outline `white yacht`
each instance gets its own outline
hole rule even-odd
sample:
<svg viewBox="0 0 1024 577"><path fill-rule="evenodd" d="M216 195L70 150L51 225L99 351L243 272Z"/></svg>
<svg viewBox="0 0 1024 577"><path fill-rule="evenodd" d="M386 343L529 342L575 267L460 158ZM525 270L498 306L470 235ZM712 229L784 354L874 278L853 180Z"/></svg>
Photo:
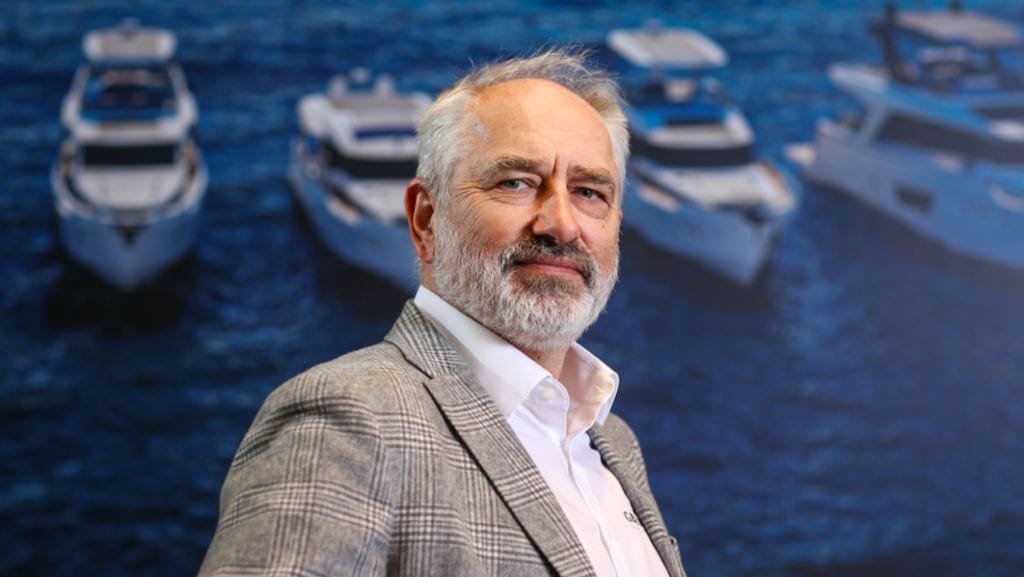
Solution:
<svg viewBox="0 0 1024 577"><path fill-rule="evenodd" d="M62 241L69 256L122 290L137 288L189 252L196 237L200 208L207 184L207 171L192 136L199 114L180 67L174 60L176 37L167 30L140 27L133 21L125 21L119 27L88 32L82 41L86 60L77 70L71 88L62 105L61 119L66 134L51 176Z"/></svg>
<svg viewBox="0 0 1024 577"><path fill-rule="evenodd" d="M768 261L781 229L796 206L793 183L776 165L758 158L754 151L755 135L740 109L729 102L713 72L727 66L728 55L716 42L696 30L663 27L654 24L638 29L613 29L606 43L630 65L625 81L631 106L627 111L631 133L630 186L624 199L625 223L650 243L693 260L742 286L752 283Z"/></svg>
<svg viewBox="0 0 1024 577"><path fill-rule="evenodd" d="M1024 269L1024 37L1019 26L982 14L953 7L949 10L889 11L872 26L882 45L887 65L837 64L829 68L829 79L859 104L858 112L839 120L819 119L813 146L792 146L791 157L805 165L806 178L844 192L897 221L922 236L960 254L1007 267Z"/></svg>
<svg viewBox="0 0 1024 577"><path fill-rule="evenodd" d="M333 78L326 92L307 95L298 102L297 111L301 134L294 140L289 175L293 191L323 242L340 258L377 274L400 288L413 292L418 282L415 255L409 235L404 203L406 186L416 172L417 157L416 126L432 101L424 92L396 92L392 78L386 75L373 76L366 68L358 68L346 75Z"/></svg>

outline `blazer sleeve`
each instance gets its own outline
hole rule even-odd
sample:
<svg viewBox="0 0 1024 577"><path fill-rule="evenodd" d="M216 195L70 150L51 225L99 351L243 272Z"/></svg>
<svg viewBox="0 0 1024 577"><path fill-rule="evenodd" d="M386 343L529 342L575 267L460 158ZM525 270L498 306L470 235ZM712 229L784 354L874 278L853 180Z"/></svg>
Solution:
<svg viewBox="0 0 1024 577"><path fill-rule="evenodd" d="M237 451L222 490L217 530L198 575L202 576L261 575L385 575L390 529L393 512L393 476L388 474L389 462L375 412L337 382L338 376L314 369L284 384L268 398Z"/></svg>

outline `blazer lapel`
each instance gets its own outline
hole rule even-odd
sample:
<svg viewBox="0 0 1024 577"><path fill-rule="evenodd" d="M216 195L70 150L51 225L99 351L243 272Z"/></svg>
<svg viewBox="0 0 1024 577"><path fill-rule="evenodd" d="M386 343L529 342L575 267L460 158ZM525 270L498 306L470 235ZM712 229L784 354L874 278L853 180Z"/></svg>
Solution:
<svg viewBox="0 0 1024 577"><path fill-rule="evenodd" d="M679 556L678 546L670 536L646 480L646 476L641 469L642 465L634 465L625 461L619 450L606 433L605 427L597 426L589 431L593 445L599 452L605 465L618 480L670 575L674 577L686 577Z"/></svg>
<svg viewBox="0 0 1024 577"><path fill-rule="evenodd" d="M410 302L386 339L399 347L410 361L426 374L424 384L456 434L462 441L528 536L558 574L567 577L595 577L587 555L570 524L540 473L499 410L479 385L459 356Z"/></svg>

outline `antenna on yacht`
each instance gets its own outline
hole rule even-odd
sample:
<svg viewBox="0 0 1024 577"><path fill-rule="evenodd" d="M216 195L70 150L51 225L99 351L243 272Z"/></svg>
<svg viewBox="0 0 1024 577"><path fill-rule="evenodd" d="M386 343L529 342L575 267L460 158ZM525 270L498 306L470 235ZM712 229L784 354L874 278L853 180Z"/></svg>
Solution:
<svg viewBox="0 0 1024 577"><path fill-rule="evenodd" d="M896 31L899 26L899 11L894 1L888 1L885 5L885 13L882 21L876 21L872 28L873 33L879 36L882 46L884 57L891 76L894 81L901 83L909 83L910 79L900 56L896 40Z"/></svg>

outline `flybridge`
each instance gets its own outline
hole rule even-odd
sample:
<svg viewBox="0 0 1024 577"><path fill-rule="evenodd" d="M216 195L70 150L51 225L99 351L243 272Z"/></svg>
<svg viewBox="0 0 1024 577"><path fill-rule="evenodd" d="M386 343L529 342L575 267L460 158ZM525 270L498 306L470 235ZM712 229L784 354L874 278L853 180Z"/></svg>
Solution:
<svg viewBox="0 0 1024 577"><path fill-rule="evenodd" d="M608 37L608 44L611 49L635 66L643 68L683 71L707 70L721 68L728 64L728 56L724 49L707 36L694 30L663 27L659 24L652 24L640 29L618 29L611 32Z"/></svg>
<svg viewBox="0 0 1024 577"><path fill-rule="evenodd" d="M898 12L894 22L884 19L875 22L875 28L891 24L908 33L928 41L943 44L959 44L982 49L1014 48L1024 46L1024 37L1019 28L1006 22L984 14L967 10L953 8L949 10L935 11L910 11Z"/></svg>
<svg viewBox="0 0 1024 577"><path fill-rule="evenodd" d="M964 10L955 3L949 10L915 10L901 11L890 5L884 15L871 21L871 30L880 41L891 79L899 83L920 85L934 92L955 93L965 96L971 93L1020 92L1024 86L1024 71L1020 70L1024 50L1024 32L1013 23L980 13Z"/></svg>
<svg viewBox="0 0 1024 577"><path fill-rule="evenodd" d="M135 19L126 19L117 27L93 31L87 34L83 40L83 50L88 60L93 63L136 62L154 61L163 62L170 60L174 55L176 47L176 39L173 33L166 30L140 27Z"/></svg>

